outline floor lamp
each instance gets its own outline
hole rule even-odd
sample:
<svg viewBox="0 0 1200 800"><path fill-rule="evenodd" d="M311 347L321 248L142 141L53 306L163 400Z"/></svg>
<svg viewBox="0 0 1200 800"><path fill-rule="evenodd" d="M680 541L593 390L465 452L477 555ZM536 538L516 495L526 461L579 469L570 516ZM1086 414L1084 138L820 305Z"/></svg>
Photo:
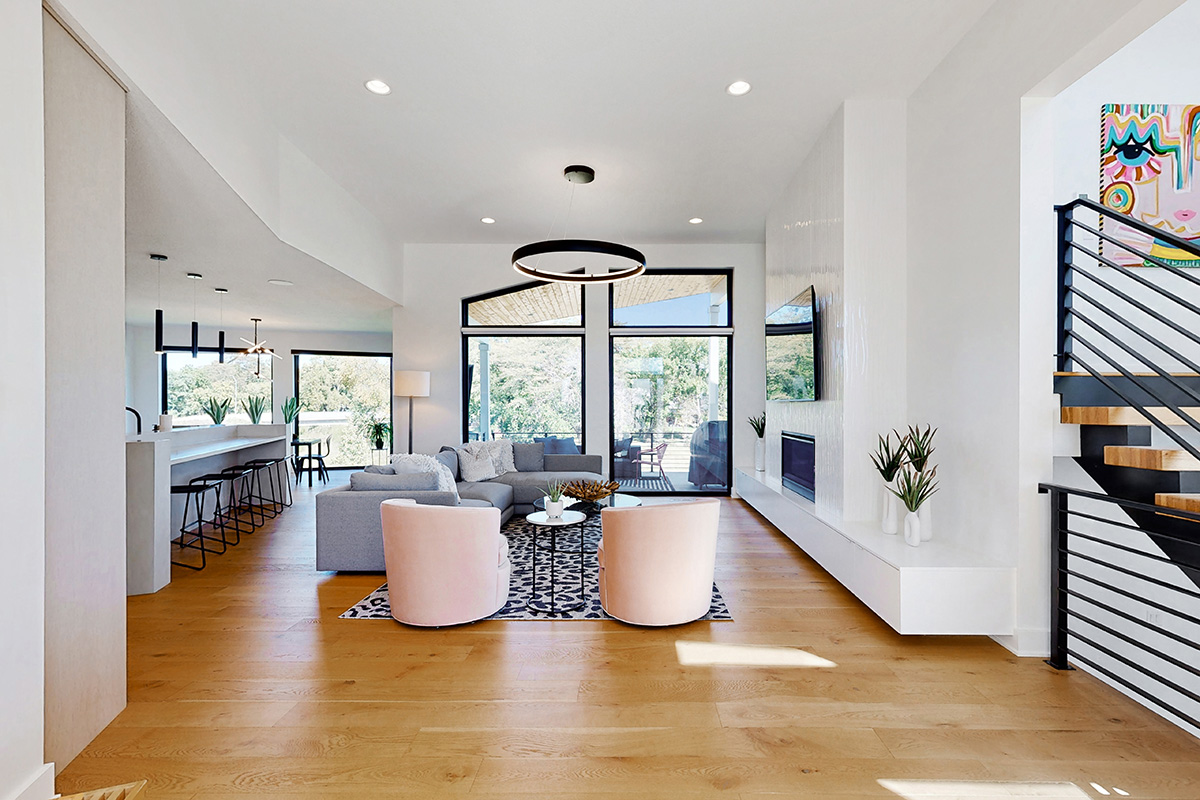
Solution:
<svg viewBox="0 0 1200 800"><path fill-rule="evenodd" d="M408 440L408 454L413 453L413 397L428 397L430 393L430 373L426 371L395 371L393 375L393 395L399 397L407 397L409 401Z"/></svg>

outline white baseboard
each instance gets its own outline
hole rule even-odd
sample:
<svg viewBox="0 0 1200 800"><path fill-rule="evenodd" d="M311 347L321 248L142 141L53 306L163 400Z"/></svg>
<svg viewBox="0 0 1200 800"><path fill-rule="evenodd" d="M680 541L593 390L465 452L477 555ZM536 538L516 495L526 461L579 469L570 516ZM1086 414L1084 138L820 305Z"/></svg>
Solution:
<svg viewBox="0 0 1200 800"><path fill-rule="evenodd" d="M1050 629L1038 629L1016 629L1012 635L991 636L992 639L1019 657L1046 658L1050 656Z"/></svg>
<svg viewBox="0 0 1200 800"><path fill-rule="evenodd" d="M54 790L54 782L55 772L53 763L43 764L24 784L11 789L9 794L5 795L10 800L48 800L57 796Z"/></svg>

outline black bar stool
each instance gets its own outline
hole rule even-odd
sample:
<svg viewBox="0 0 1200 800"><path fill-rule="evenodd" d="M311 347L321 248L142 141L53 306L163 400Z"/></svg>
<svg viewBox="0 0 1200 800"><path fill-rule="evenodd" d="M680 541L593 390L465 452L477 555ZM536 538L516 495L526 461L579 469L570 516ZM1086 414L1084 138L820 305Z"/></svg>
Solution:
<svg viewBox="0 0 1200 800"><path fill-rule="evenodd" d="M245 465L267 473L268 482L271 492L271 498L261 497L261 478L258 478L260 491L259 498L265 503L269 502L272 507L272 517L278 516L282 509L292 505L292 497L290 480L287 471L288 457L252 459L244 463Z"/></svg>
<svg viewBox="0 0 1200 800"><path fill-rule="evenodd" d="M221 554L226 551L226 543L223 533L221 539L221 550L211 549L205 546L206 539L215 544L217 540L213 537L205 537L204 526L216 527L215 520L205 520L205 499L209 492L219 493L219 489L216 485L200 481L182 485L171 485L171 495L184 495L184 512L177 542L181 550L185 548L199 549L202 563L198 566L172 560L171 564L198 571L206 567L206 553ZM190 507L195 509L195 519L189 524L188 515ZM217 506L221 503L217 494ZM187 540L188 535L193 538Z"/></svg>
<svg viewBox="0 0 1200 800"><path fill-rule="evenodd" d="M253 533L253 528L242 521L237 514L236 486L234 477L220 472L203 475L193 479L189 483L204 483L215 487L216 506L213 513L213 524L220 528L222 540L226 546L235 546L241 543L241 533ZM228 492L222 495L222 486L228 482ZM230 531L235 536L231 542L227 535Z"/></svg>
<svg viewBox="0 0 1200 800"><path fill-rule="evenodd" d="M265 523L266 517L264 510L254 504L254 492L253 482L256 472L254 468L242 465L221 469L220 474L230 481L231 489L235 496L231 500L231 507L234 517L243 514L248 516L250 529L245 532L252 533L257 528Z"/></svg>

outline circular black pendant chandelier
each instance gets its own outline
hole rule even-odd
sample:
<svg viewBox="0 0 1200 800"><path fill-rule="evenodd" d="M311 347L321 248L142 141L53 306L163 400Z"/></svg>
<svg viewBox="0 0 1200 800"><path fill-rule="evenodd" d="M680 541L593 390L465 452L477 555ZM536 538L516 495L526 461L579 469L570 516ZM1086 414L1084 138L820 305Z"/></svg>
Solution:
<svg viewBox="0 0 1200 800"><path fill-rule="evenodd" d="M512 265L517 272L540 281L581 284L612 283L634 277L643 273L646 268L646 258L642 252L626 245L605 241L585 239L560 239L530 243L517 248L512 255ZM568 272L539 268L536 259L544 254L583 253L607 256L628 261L628 265L597 273L576 270ZM591 167L580 165L571 165L564 169L564 177L573 184L585 184L594 181L595 173Z"/></svg>

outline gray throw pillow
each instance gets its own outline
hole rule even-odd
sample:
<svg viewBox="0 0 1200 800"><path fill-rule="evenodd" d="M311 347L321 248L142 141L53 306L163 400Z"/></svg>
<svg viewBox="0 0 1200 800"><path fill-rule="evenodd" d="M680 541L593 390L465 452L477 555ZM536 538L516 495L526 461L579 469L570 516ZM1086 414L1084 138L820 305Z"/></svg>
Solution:
<svg viewBox="0 0 1200 800"><path fill-rule="evenodd" d="M370 474L381 474L392 475L396 474L394 468L389 465L371 465L364 467L363 472Z"/></svg>
<svg viewBox="0 0 1200 800"><path fill-rule="evenodd" d="M544 471L544 443L538 442L518 443L513 444L514 463L518 472L539 472Z"/></svg>
<svg viewBox="0 0 1200 800"><path fill-rule="evenodd" d="M455 448L443 447L443 449L433 457L446 466L450 471L455 481L461 481L458 457Z"/></svg>
<svg viewBox="0 0 1200 800"><path fill-rule="evenodd" d="M364 471L350 474L350 487L352 491L434 491L438 488L437 474L430 472L418 473L386 474L368 473Z"/></svg>

